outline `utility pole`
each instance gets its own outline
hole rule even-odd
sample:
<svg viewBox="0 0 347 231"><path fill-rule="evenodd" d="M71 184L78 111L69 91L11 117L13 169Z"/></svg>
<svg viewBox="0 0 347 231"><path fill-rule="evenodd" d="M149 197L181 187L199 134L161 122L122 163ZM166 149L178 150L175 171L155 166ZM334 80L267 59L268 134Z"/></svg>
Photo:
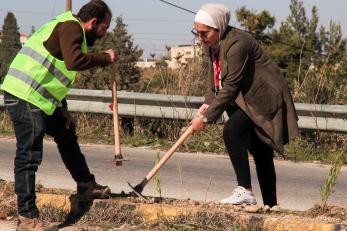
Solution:
<svg viewBox="0 0 347 231"><path fill-rule="evenodd" d="M66 0L66 11L72 11L72 0Z"/></svg>

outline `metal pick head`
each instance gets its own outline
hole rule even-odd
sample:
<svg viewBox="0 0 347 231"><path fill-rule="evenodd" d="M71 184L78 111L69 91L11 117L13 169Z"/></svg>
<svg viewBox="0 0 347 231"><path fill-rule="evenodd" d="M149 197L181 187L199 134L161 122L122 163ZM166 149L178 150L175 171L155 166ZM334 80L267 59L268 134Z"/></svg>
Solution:
<svg viewBox="0 0 347 231"><path fill-rule="evenodd" d="M149 201L147 200L149 199L144 196L139 192L135 189L137 187L133 187L129 182L127 182L129 186L130 186L133 191L129 193L131 194L129 195L136 196L137 196L146 201Z"/></svg>
<svg viewBox="0 0 347 231"><path fill-rule="evenodd" d="M120 155L115 155L114 157L114 161L116 164L116 166L121 166L122 164L122 162L124 159L122 155L123 154L118 154Z"/></svg>

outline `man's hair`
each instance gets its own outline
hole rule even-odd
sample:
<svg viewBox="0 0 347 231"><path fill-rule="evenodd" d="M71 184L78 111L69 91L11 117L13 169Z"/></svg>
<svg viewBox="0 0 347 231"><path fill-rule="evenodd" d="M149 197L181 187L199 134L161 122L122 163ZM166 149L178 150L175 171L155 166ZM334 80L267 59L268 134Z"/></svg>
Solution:
<svg viewBox="0 0 347 231"><path fill-rule="evenodd" d="M102 22L105 19L106 15L110 16L112 19L112 13L110 9L104 1L100 0L91 0L91 1L83 6L82 7L79 11L77 15L77 17L81 19L82 22L86 22L93 18L96 18L98 23Z"/></svg>

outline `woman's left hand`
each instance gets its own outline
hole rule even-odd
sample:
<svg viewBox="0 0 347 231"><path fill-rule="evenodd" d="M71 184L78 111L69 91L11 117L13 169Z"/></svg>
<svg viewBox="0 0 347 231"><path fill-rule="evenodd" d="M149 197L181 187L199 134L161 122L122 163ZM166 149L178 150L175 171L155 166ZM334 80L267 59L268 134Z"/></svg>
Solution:
<svg viewBox="0 0 347 231"><path fill-rule="evenodd" d="M193 119L190 123L190 124L192 128L193 132L198 132L203 130L205 126L205 123L204 123L202 118L201 117L197 117Z"/></svg>

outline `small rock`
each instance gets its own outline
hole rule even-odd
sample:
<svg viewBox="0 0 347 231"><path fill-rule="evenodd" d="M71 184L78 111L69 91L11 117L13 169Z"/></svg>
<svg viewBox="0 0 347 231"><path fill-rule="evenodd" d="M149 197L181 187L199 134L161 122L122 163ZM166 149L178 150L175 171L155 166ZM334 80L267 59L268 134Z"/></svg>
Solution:
<svg viewBox="0 0 347 231"><path fill-rule="evenodd" d="M271 207L270 211L275 212L281 212L282 210L282 208L278 205L274 205L276 206Z"/></svg>
<svg viewBox="0 0 347 231"><path fill-rule="evenodd" d="M7 215L5 212L0 211L0 219L2 220L6 219Z"/></svg>
<svg viewBox="0 0 347 231"><path fill-rule="evenodd" d="M262 211L262 206L258 205L250 205L246 207L245 206L244 211L251 213L258 213L261 209Z"/></svg>
<svg viewBox="0 0 347 231"><path fill-rule="evenodd" d="M193 204L194 205L198 205L201 204L197 201L194 201Z"/></svg>
<svg viewBox="0 0 347 231"><path fill-rule="evenodd" d="M268 212L270 211L270 206L266 205L263 207L263 211L267 213Z"/></svg>

